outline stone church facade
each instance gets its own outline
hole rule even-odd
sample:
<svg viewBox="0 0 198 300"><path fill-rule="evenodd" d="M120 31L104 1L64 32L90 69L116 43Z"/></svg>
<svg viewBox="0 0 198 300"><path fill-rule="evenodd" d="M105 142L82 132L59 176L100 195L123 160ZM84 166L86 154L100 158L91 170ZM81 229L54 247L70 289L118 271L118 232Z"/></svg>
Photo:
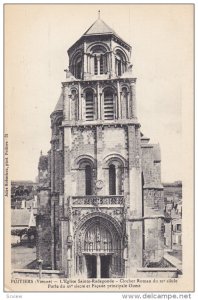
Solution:
<svg viewBox="0 0 198 300"><path fill-rule="evenodd" d="M66 70L66 78L62 85L62 92L55 108L51 115L51 127L52 131L51 148L47 156L42 154L39 161L39 182L37 228L38 233L37 250L37 257L43 261L43 267L64 271L66 277L108 278L125 277L135 277L139 268L159 263L163 259L164 241L164 201L160 167L161 161L159 144L149 144L149 139L142 134L136 110L136 80L130 60L132 48L105 23L99 17L93 25L68 49L69 61L69 70Z"/></svg>

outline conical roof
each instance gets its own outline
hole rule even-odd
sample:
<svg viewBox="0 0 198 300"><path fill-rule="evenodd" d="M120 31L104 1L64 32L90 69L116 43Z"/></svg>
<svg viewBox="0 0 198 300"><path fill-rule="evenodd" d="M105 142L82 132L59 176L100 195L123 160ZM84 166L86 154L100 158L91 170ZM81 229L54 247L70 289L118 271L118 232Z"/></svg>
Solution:
<svg viewBox="0 0 198 300"><path fill-rule="evenodd" d="M108 35L112 35L114 36L127 46L130 50L131 46L122 39L116 32L101 19L99 14L99 16L98 19L93 23L81 37L81 38L74 43L68 50L68 52L78 43L84 39L85 39L91 36Z"/></svg>
<svg viewBox="0 0 198 300"><path fill-rule="evenodd" d="M83 35L83 36L99 34L113 34L117 35L114 30L107 25L104 21L99 18L89 27L89 28Z"/></svg>
<svg viewBox="0 0 198 300"><path fill-rule="evenodd" d="M62 92L59 98L57 103L53 112L60 111L64 110L63 109L63 94Z"/></svg>

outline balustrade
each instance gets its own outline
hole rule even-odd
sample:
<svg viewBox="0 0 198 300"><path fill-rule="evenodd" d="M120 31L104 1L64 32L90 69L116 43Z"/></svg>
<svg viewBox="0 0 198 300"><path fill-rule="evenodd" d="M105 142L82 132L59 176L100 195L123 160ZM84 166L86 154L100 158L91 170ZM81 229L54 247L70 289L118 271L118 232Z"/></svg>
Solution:
<svg viewBox="0 0 198 300"><path fill-rule="evenodd" d="M71 205L74 206L79 206L77 205L84 206L90 205L93 206L123 206L124 204L124 196L76 196L71 198Z"/></svg>

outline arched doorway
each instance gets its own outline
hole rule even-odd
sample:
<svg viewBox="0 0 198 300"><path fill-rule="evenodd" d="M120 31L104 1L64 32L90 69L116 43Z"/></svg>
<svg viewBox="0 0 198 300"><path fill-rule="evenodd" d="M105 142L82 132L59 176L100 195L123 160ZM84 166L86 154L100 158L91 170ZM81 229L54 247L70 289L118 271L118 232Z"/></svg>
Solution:
<svg viewBox="0 0 198 300"><path fill-rule="evenodd" d="M103 214L95 214L91 217L88 217L84 222L78 229L76 233L75 240L75 271L76 275L88 278L105 278L118 277L122 276L122 272L123 268L122 263L122 251L121 234L119 226L115 220L111 217L107 215Z"/></svg>

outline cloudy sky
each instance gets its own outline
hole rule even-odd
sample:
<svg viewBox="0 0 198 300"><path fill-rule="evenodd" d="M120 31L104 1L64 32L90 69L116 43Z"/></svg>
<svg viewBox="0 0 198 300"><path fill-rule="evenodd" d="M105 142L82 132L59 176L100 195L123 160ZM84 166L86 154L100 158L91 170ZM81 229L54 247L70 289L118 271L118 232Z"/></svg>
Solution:
<svg viewBox="0 0 198 300"><path fill-rule="evenodd" d="M137 109L142 132L151 139L151 143L160 143L162 158L162 181L169 182L183 179L183 162L188 155L189 149L186 145L188 136L192 134L187 128L188 124L192 120L193 46L193 9L191 5L108 5L97 4L93 5L6 5L5 10L5 71L6 127L9 134L9 157L11 180L34 180L37 175L38 161L41 149L45 154L50 148L50 115L55 106L61 91L61 83L65 77L64 69L68 67L67 49L86 31L97 18L97 10L101 10L101 18L111 27L126 41L132 45L132 62L134 66L134 73L137 78Z"/></svg>

